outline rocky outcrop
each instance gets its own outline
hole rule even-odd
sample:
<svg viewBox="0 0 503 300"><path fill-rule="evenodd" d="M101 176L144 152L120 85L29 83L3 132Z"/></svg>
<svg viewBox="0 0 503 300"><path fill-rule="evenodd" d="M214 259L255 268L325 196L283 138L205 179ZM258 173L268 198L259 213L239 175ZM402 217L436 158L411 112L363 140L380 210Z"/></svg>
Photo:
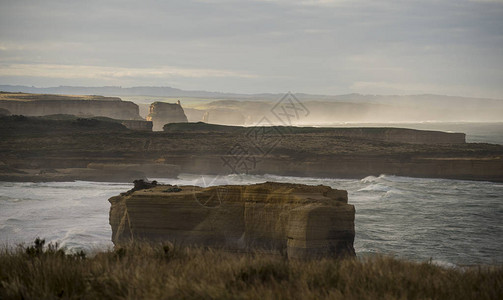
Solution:
<svg viewBox="0 0 503 300"><path fill-rule="evenodd" d="M85 117L101 116L121 120L141 120L138 105L132 102L127 101L123 101L119 98L114 97L92 96L74 96L52 95L26 94L20 93L0 93L0 107L9 110L11 114L17 115L34 116L41 116L63 114Z"/></svg>
<svg viewBox="0 0 503 300"><path fill-rule="evenodd" d="M187 116L188 122L199 122L204 119L203 118L205 114L206 111L205 110L190 108L185 107L184 110L185 115Z"/></svg>
<svg viewBox="0 0 503 300"><path fill-rule="evenodd" d="M147 117L147 121L153 121L153 131L159 131L163 130L163 125L170 123L183 123L188 121L183 109L179 103L173 103L155 102L151 104L150 109L149 115Z"/></svg>
<svg viewBox="0 0 503 300"><path fill-rule="evenodd" d="M259 100L249 101L223 100L217 100L195 108L185 109L189 122L197 122L202 121L208 123L226 125L253 125L260 121L265 116L269 113L273 106L273 103L265 102Z"/></svg>
<svg viewBox="0 0 503 300"><path fill-rule="evenodd" d="M347 138L356 141L360 140L379 141L393 143L424 144L426 145L445 144L464 144L466 135L463 133L455 133L438 131L422 130L403 128L370 127L360 128L345 128L287 127L277 126L263 127L259 126L255 127L231 126L224 125L210 124L203 122L180 124L167 124L164 128L164 132L224 132L247 136L250 132L259 131L263 128L268 129L273 133L277 133L279 139L291 134L322 135L328 139L339 138Z"/></svg>
<svg viewBox="0 0 503 300"><path fill-rule="evenodd" d="M388 142L401 143L424 144L462 144L466 142L466 135L463 133L455 133L436 131L420 130L401 128L334 128L333 133L336 136L353 138L358 139L375 140Z"/></svg>
<svg viewBox="0 0 503 300"><path fill-rule="evenodd" d="M153 127L153 125L152 121L136 120L121 120L121 124L125 126L127 128L132 130L141 131L152 131Z"/></svg>
<svg viewBox="0 0 503 300"><path fill-rule="evenodd" d="M180 173L207 174L224 174L239 173L338 178L362 178L371 175L389 174L403 176L444 178L470 180L485 180L503 182L503 145L464 143L431 144L390 142L362 138L338 136L339 128L278 127L272 128L225 126L201 123L176 123L165 126L165 132L137 132L129 130L119 123L98 119L71 119L55 120L44 117L0 116L0 160L10 167L1 172L2 180L19 181L35 180L30 174L42 169L87 168L89 163L100 163L116 165L133 164L137 165L160 164L176 165ZM16 168L27 174L10 171ZM165 177L161 175L150 175L155 178ZM47 180L49 175L44 174L43 178Z"/></svg>
<svg viewBox="0 0 503 300"><path fill-rule="evenodd" d="M207 123L227 125L244 125L246 121L246 117L238 111L230 109L209 109L211 110L206 110L203 116L200 121Z"/></svg>
<svg viewBox="0 0 503 300"><path fill-rule="evenodd" d="M0 116L6 116L11 115L10 111L6 110L8 109L0 108Z"/></svg>
<svg viewBox="0 0 503 300"><path fill-rule="evenodd" d="M112 241L117 245L133 241L143 241L170 242L182 245L192 245L216 247L222 247L233 250L250 250L263 249L284 253L290 258L299 258L337 256L354 256L354 206L347 204L347 191L333 189L327 186L312 186L296 184L267 182L253 185L232 185L203 188L194 186L186 186L176 187L168 185L155 186L146 189L133 191L110 198L110 224L112 228Z"/></svg>
<svg viewBox="0 0 503 300"><path fill-rule="evenodd" d="M130 182L136 179L149 177L160 178L176 178L180 172L180 168L176 165L162 164L131 164L91 163L85 168L28 168L30 169L14 168L0 161L0 181L31 182L55 182L81 180L86 181L109 182Z"/></svg>

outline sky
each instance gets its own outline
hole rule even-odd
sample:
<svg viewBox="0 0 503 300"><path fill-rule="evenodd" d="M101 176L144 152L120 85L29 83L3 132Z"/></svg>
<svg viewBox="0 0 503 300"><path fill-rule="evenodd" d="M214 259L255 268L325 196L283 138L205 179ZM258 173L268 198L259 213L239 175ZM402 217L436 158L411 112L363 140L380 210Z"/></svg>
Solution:
<svg viewBox="0 0 503 300"><path fill-rule="evenodd" d="M424 0L420 1L398 0L240 0L236 1L212 0L153 1L107 0L43 0L0 0L0 84L14 84L44 87L64 85L85 86L169 86L184 89L242 93L283 92L289 91L316 94L423 94L427 93L503 99L503 0Z"/></svg>

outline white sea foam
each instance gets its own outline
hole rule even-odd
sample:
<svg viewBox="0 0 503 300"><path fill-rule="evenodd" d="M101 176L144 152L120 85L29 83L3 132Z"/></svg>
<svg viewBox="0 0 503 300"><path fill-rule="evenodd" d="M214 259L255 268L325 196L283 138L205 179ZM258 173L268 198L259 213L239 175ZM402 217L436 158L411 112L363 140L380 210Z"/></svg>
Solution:
<svg viewBox="0 0 503 300"><path fill-rule="evenodd" d="M358 192L366 191L367 192L387 192L391 190L392 188L392 187L380 184L371 184L369 185L364 187L358 190Z"/></svg>
<svg viewBox="0 0 503 300"><path fill-rule="evenodd" d="M176 179L159 178L158 182L183 185L250 184L268 181L291 182L315 185L324 184L335 188L348 190L350 204L356 205L356 228L355 248L358 254L364 255L371 253L391 254L420 261L432 260L436 263L447 266L454 264L468 265L480 263L503 263L503 254L500 249L503 242L503 196L500 183L465 181L438 179L422 179L387 175L369 176L361 180L297 177L270 175L245 175L213 176L189 174L182 174ZM79 181L58 183L16 183L0 182L0 245L16 245L20 243L30 243L37 237L45 238L49 242L56 242L69 249L91 251L111 247L111 231L108 219L110 205L107 199L131 188L133 184L113 183L99 183Z"/></svg>
<svg viewBox="0 0 503 300"><path fill-rule="evenodd" d="M378 181L379 178L374 176L368 176L362 179L361 180L362 183L372 183Z"/></svg>

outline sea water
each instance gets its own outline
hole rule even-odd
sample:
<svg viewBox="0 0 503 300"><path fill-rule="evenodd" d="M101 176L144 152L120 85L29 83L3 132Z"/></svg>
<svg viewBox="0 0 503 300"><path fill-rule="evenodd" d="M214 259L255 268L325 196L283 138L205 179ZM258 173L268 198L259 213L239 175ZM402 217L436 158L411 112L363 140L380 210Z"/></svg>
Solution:
<svg viewBox="0 0 503 300"><path fill-rule="evenodd" d="M202 186L225 184L247 184L271 181L317 185L321 184L349 191L349 203L356 207L355 226L356 234L354 246L358 256L382 254L420 261L430 260L445 265L503 264L503 184L499 183L437 179L425 179L382 175L378 177L370 176L360 180L348 179L293 177L270 175L244 175L206 176L182 173L177 179L156 179L163 183L183 185L192 184ZM111 228L109 224L109 198L131 188L133 184L115 183L78 182L20 183L0 182L0 244L9 247L22 243L29 244L37 237L45 238L47 242L56 242L69 250L83 250L89 252L111 248Z"/></svg>

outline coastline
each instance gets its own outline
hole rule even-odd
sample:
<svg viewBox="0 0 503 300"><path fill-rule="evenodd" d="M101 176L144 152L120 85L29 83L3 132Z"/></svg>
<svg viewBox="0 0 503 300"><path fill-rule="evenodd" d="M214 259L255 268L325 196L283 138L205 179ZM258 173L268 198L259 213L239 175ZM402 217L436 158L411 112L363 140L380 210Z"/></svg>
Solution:
<svg viewBox="0 0 503 300"><path fill-rule="evenodd" d="M441 178L503 182L503 145L476 143L439 143L434 136L449 137L446 133L378 128L355 128L344 131L331 128L284 127L243 127L214 125L201 123L174 123L164 132L141 132L130 130L118 124L104 121L46 120L38 118L3 117L0 123L0 181L66 181L70 180L125 181L130 182L134 179L160 177L175 177L180 173L211 174L274 174L288 176L347 178L363 178L370 175L377 176L381 174L427 178ZM423 143L397 142L410 132L423 137Z"/></svg>

